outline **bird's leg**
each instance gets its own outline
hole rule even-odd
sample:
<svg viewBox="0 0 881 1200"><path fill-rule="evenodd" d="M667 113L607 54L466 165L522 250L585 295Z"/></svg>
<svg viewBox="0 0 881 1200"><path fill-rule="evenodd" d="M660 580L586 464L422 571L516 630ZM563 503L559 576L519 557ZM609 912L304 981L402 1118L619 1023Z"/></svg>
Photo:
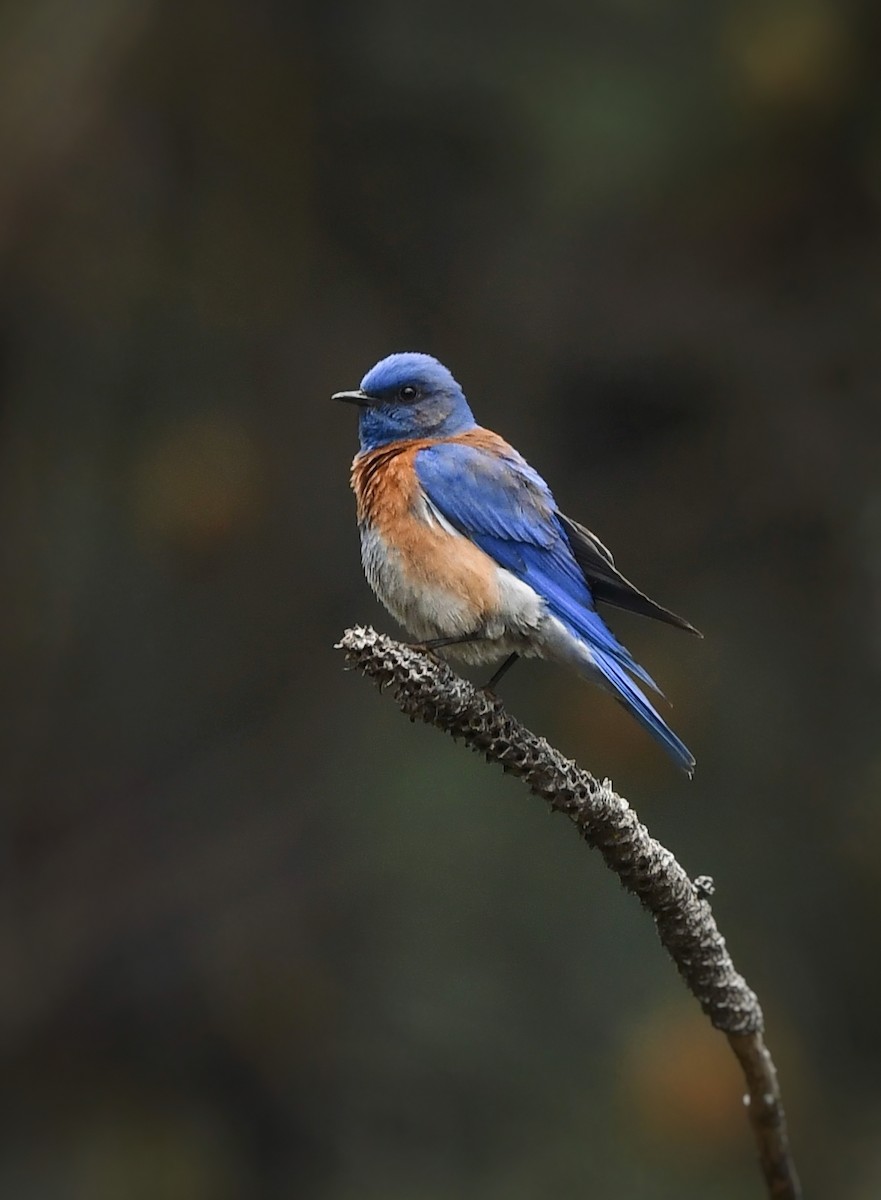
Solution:
<svg viewBox="0 0 881 1200"><path fill-rule="evenodd" d="M459 636L433 639L411 645L412 649L429 652L442 648L450 646L471 643L482 640L487 640L484 634L479 632ZM505 660L481 690L492 693L495 687L520 657L517 652L513 652Z"/></svg>
<svg viewBox="0 0 881 1200"><path fill-rule="evenodd" d="M430 651L454 645L470 643L481 640L485 640L485 634L478 632L452 637L438 638L412 644L410 648L422 651Z"/></svg>
<svg viewBox="0 0 881 1200"><path fill-rule="evenodd" d="M499 668L481 690L492 693L499 682L515 663L519 657L518 652L513 652L504 661Z"/></svg>

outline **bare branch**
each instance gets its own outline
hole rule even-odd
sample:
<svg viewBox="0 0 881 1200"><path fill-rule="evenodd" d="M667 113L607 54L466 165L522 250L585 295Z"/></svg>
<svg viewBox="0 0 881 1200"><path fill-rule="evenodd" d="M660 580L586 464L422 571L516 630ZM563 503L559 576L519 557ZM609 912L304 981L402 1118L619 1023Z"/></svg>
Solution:
<svg viewBox="0 0 881 1200"><path fill-rule="evenodd" d="M788 1146L785 1118L775 1067L762 1039L763 1018L758 999L734 967L707 900L712 888L709 880L692 881L669 850L653 839L626 800L614 793L608 781L600 782L509 715L496 697L478 690L435 658L362 626L347 630L339 644L349 663L382 688L390 687L400 708L411 719L434 725L523 780L531 790L572 821L588 844L596 848L627 890L635 894L654 919L661 942L714 1027L726 1033L746 1077L749 1112L769 1197L775 1200L800 1200L801 1190Z"/></svg>

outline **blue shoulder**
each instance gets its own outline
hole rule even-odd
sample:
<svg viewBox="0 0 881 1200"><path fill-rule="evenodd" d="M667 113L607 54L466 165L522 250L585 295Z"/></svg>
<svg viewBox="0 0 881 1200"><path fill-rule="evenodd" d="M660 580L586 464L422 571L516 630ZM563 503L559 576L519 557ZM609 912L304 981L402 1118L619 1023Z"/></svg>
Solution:
<svg viewBox="0 0 881 1200"><path fill-rule="evenodd" d="M481 534L497 539L550 548L560 535L553 498L542 478L510 447L500 451L463 443L442 441L419 451L415 457L415 469L419 482L431 501L456 528L478 541Z"/></svg>

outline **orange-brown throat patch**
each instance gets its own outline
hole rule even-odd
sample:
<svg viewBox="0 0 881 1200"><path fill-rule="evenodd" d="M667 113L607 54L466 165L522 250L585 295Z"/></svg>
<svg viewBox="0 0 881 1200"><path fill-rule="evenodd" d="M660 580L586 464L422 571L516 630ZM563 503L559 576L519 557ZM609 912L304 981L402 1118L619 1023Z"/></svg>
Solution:
<svg viewBox="0 0 881 1200"><path fill-rule="evenodd" d="M400 515L409 508L414 498L416 482L413 460L417 451L432 443L425 440L392 443L356 456L352 464L351 485L356 498L358 523L372 522L380 511L387 512L391 506L395 511L395 515Z"/></svg>

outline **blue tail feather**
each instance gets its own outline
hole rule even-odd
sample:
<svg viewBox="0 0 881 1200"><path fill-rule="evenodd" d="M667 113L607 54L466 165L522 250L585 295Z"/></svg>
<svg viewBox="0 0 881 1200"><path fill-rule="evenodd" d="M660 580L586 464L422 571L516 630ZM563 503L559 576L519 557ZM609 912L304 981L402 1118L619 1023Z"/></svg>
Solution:
<svg viewBox="0 0 881 1200"><path fill-rule="evenodd" d="M617 699L689 776L693 777L695 758L678 736L671 730L636 684L628 676L618 662L602 651L592 646L592 654L597 667L610 686Z"/></svg>
<svg viewBox="0 0 881 1200"><path fill-rule="evenodd" d="M598 612L586 609L576 610L561 615L576 635L588 643L593 653L601 653L625 671L653 690L656 694L663 697L665 695L651 676L633 657L627 648L620 643L606 624Z"/></svg>

